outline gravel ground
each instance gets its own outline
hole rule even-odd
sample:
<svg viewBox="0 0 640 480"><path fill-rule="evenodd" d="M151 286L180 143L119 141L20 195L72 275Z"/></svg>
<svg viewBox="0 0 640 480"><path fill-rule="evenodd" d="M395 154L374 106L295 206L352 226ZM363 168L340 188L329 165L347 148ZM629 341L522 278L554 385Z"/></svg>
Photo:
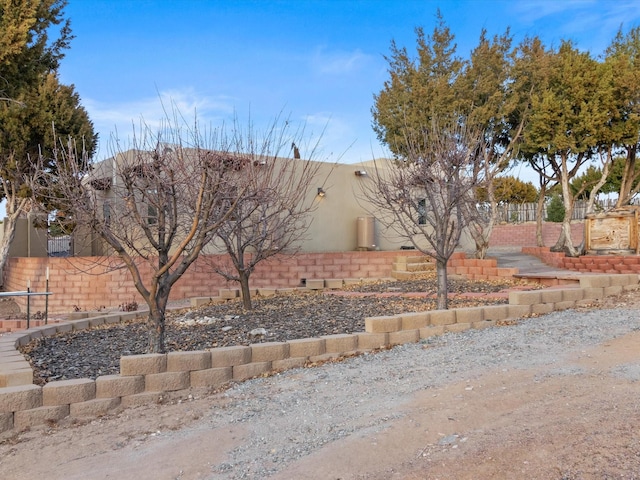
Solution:
<svg viewBox="0 0 640 480"><path fill-rule="evenodd" d="M623 409L622 390L608 391L593 404L586 402L583 409L575 409L573 401L589 394L582 389L568 397L569 386L591 378L597 393L602 393L599 382L610 374L629 382L632 390L640 378L640 364L636 356L608 372L605 361L591 369L575 359L588 359L593 347L616 343L612 340L640 330L639 292L628 292L593 306L514 321L507 325L434 337L423 341L312 368L297 369L232 385L226 391L210 395L202 390L181 398L166 395L165 404L133 409L69 429L55 428L43 436L38 430L22 437L24 453L34 451L28 439L49 449L33 455L48 454L56 469L50 471L52 479L86 479L87 468L99 467L104 474L94 478L147 478L156 461L158 478L203 479L285 479L294 478L372 480L395 478L436 478L430 476L397 476L392 469L380 474L385 458L370 458L372 476L356 456L347 468L339 452L359 443L361 455L377 448L375 442L416 418L416 394L422 399L439 396L447 385L463 383L462 392L454 397L460 415L481 415L465 407L472 397L482 400L487 373L496 372L515 379L536 372L536 377L525 381L524 406L537 406L536 415L546 416L553 410L567 417L555 416L552 439L526 457L544 474L524 474L531 465L516 456L510 475L484 475L471 469L466 476L441 475L437 478L546 478L568 479L635 478L640 466L640 453L635 453L637 398L634 394L628 409ZM425 440L418 449L407 454L428 466L429 454L441 460L455 461L454 453L475 447L480 457L471 457L477 467L492 460L492 455L509 455L526 448L533 434L544 435L534 427L544 419L527 415L523 405L502 403L484 408L498 411L497 423L505 416L513 427L506 437L490 425L481 430L471 424L464 431L456 418L446 418L453 404L441 404L439 414L444 417L437 431L439 441ZM560 386L552 382L546 393L532 402L525 402L538 383L548 383L548 379L559 379ZM75 438L81 439L70 460L56 460ZM617 419L623 425L599 445L597 439ZM315 460L323 463L300 474L295 466ZM327 476L335 461L341 460L342 474ZM107 434L104 452L84 446L98 444ZM20 456L11 472L22 472L26 465ZM556 450L569 451L576 457L554 457ZM413 430L430 430L431 424L410 425ZM607 418L593 417L602 410L615 416ZM588 429L584 437L577 434L575 425ZM12 455L20 445L3 447ZM582 474L591 464L593 475ZM35 478L31 471L18 478ZM512 384L504 383L502 388L508 393ZM559 397L558 403L551 403L551 395ZM550 473L557 463L564 468ZM566 404L568 411L558 410ZM413 411L413 418L404 417Z"/></svg>
<svg viewBox="0 0 640 480"><path fill-rule="evenodd" d="M632 331L640 330L640 320L635 310L585 311L570 310L521 321L516 325L448 334L374 354L365 355L318 369L306 370L303 377L298 370L288 371L274 377L254 380L236 385L224 394L230 402L225 409L219 410L207 428L236 423L251 425L251 440L240 448L233 451L233 459L213 468L214 478L234 479L267 477L277 472L285 465L308 454L337 439L353 435L373 437L395 418L399 407L411 394L457 380L473 382L475 377L491 369L526 369L538 366L551 366L562 357ZM640 380L640 368L635 364L618 373L633 381ZM581 368L570 371L549 370L548 375L578 375ZM312 403L304 399L314 398ZM389 414L380 416L381 411Z"/></svg>
<svg viewBox="0 0 640 480"><path fill-rule="evenodd" d="M297 292L254 300L254 310L246 311L238 301L208 306L182 313L171 313L167 315L166 341L167 351L201 350L210 348L270 341L278 341L364 331L364 318L371 316L389 315L434 309L436 301L423 295L436 295L435 275L425 275L417 280L368 282L354 285L341 292ZM35 383L42 385L48 381L78 378L94 378L98 376L118 373L120 356L146 353L147 343L146 326L141 322L130 322L119 325L100 327L42 338L20 349L28 355L35 372ZM449 282L450 308L507 302L504 290L523 285L509 281L493 282L475 282L453 277ZM403 295L420 291L423 296ZM265 332L256 335L251 332Z"/></svg>

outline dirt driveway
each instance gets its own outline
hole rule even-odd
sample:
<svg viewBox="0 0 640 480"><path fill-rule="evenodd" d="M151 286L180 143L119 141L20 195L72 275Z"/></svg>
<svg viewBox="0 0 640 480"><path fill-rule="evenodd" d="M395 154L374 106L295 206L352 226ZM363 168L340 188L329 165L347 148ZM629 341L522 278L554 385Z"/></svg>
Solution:
<svg viewBox="0 0 640 480"><path fill-rule="evenodd" d="M443 381L400 395L405 387L427 372L426 367L402 363L407 375L398 375L397 354L383 352L375 359L358 359L251 381L225 392L191 391L191 397L167 398L163 404L134 408L93 421L38 428L6 439L0 445L0 478L8 480L34 479L210 479L253 478L294 479L633 479L640 478L640 331L634 326L623 334L585 344L571 343L572 347L553 347L543 353L554 358L540 362L536 360L544 345L523 353L531 356L531 367L523 368L527 358L517 358L517 368L509 365L509 352L499 366L472 365L464 371L446 370ZM546 340L550 327L542 322L524 332L527 345ZM480 357L465 344L441 353L452 357L452 363L462 365L465 352ZM590 319L582 320L580 312L573 312L581 325L597 325L610 310L591 312ZM334 370L345 377L342 389L331 383ZM303 437L306 430L318 440L311 449ZM350 411L347 421L337 410ZM637 323L631 309L624 314ZM406 347L430 350L439 346ZM502 333L519 327L502 327ZM398 390L399 395L389 396L391 390ZM327 419L320 430L316 424Z"/></svg>

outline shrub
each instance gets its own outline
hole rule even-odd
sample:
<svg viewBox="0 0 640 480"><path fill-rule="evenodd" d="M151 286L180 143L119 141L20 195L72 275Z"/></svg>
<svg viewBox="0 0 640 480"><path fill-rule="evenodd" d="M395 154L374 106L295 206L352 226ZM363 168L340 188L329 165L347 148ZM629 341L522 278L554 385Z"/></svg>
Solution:
<svg viewBox="0 0 640 480"><path fill-rule="evenodd" d="M564 218L565 214L565 210L562 199L560 195L554 194L551 199L549 204L547 208L547 221L554 222L562 222Z"/></svg>

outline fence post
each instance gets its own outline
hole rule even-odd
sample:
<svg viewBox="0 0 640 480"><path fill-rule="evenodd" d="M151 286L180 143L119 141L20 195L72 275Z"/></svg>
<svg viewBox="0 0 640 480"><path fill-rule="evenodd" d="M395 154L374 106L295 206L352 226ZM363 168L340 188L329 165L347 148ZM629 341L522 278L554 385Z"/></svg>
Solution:
<svg viewBox="0 0 640 480"><path fill-rule="evenodd" d="M27 329L31 328L30 327L30 280L28 280L27 283Z"/></svg>

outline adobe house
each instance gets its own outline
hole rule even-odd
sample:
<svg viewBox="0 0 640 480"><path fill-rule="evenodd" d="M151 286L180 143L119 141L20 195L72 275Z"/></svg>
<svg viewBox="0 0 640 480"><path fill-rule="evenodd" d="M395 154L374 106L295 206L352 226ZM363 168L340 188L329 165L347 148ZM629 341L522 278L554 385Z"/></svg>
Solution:
<svg viewBox="0 0 640 480"><path fill-rule="evenodd" d="M412 248L411 243L406 239L402 238L394 231L386 228L376 221L370 204L364 197L362 189L370 179L376 167L382 172L388 166L389 159L380 159L354 164L339 164L311 161L319 168L313 184L309 184L306 194L306 201L315 203L315 208L309 215L310 226L303 239L295 250L302 253L327 252L345 252L359 250L389 251ZM105 205L116 200L116 194L113 187L118 181L117 173L119 165L133 155L133 151L129 150L96 164L90 181L92 186L99 191ZM89 235L78 231L75 237L74 256L88 256L103 255L107 253L101 244ZM462 238L461 248L466 251L473 251L473 245L470 239ZM214 244L209 245L205 253L223 253L222 249ZM293 160L286 158L275 158L276 162L285 162Z"/></svg>

